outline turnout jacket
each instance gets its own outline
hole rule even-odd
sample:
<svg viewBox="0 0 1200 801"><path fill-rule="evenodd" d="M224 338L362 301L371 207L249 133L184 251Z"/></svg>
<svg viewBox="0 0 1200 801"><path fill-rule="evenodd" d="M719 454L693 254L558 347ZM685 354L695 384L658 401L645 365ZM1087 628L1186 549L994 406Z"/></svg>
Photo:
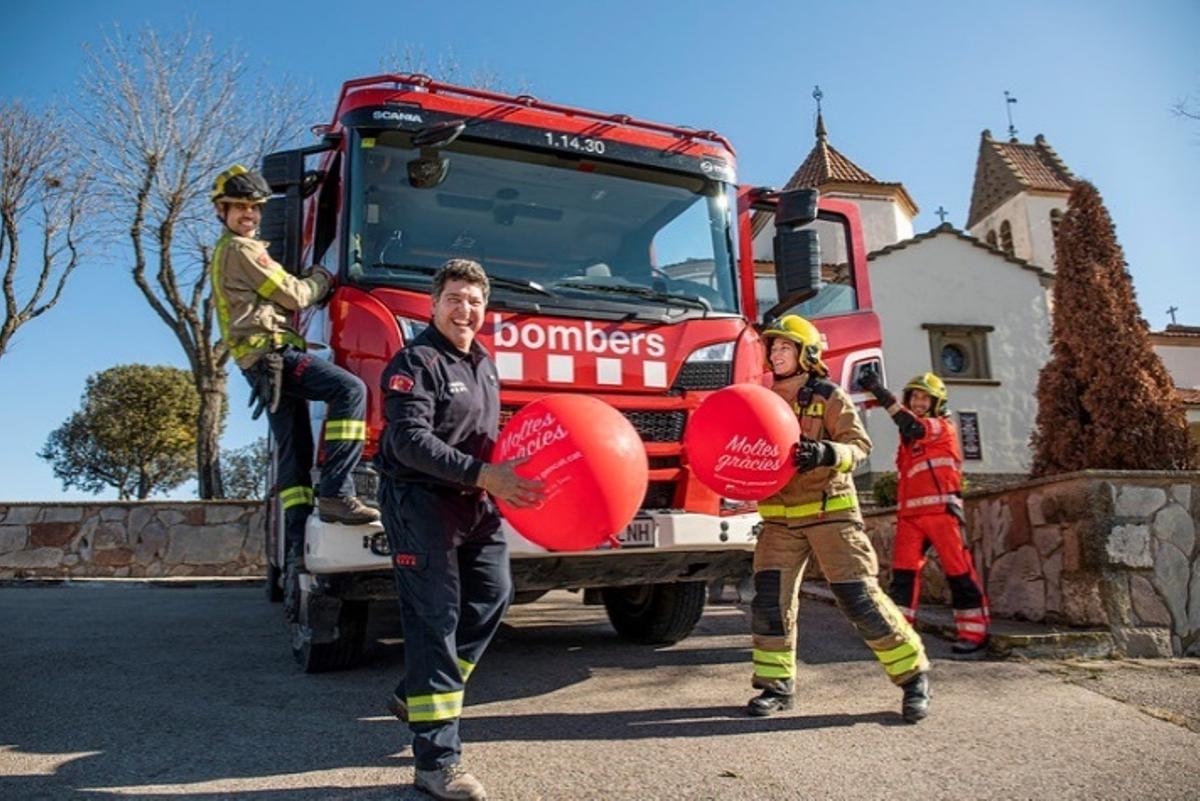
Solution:
<svg viewBox="0 0 1200 801"><path fill-rule="evenodd" d="M799 418L802 436L831 443L836 457L834 466L821 466L803 473L797 472L782 490L759 503L759 512L767 520L773 519L793 525L804 525L827 520L861 520L852 475L853 470L869 456L871 443L853 402L844 390L829 379L812 374L802 374L775 381L772 390L787 401Z"/></svg>
<svg viewBox="0 0 1200 801"><path fill-rule="evenodd" d="M267 243L250 237L238 236L226 229L215 245L210 266L210 275L221 335L238 366L245 371L265 353L289 344L304 350L307 344L292 326L292 313L320 301L330 288L323 274L317 273L307 278L299 278L290 274L267 254Z"/></svg>
<svg viewBox="0 0 1200 801"><path fill-rule="evenodd" d="M897 497L898 514L903 517L918 515L961 511L962 459L955 424L947 417L919 417L904 408L900 414L907 412L923 432L915 437L903 436L897 452L896 461L898 474Z"/></svg>
<svg viewBox="0 0 1200 801"><path fill-rule="evenodd" d="M474 490L483 464L489 460L499 432L499 377L489 352L476 340L467 354L459 350L431 324L393 357L381 378L386 424L374 462L380 472L394 480L413 482L459 490Z"/></svg>

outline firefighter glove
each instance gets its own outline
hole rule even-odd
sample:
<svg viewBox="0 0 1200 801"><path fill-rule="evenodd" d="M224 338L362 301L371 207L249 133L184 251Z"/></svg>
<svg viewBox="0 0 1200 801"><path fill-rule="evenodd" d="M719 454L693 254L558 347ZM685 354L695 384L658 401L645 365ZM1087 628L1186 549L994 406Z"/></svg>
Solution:
<svg viewBox="0 0 1200 801"><path fill-rule="evenodd" d="M794 463L798 472L806 472L821 466L833 466L836 461L836 454L832 444L825 441L803 438L798 444L794 458Z"/></svg>
<svg viewBox="0 0 1200 801"><path fill-rule="evenodd" d="M895 403L895 397L883 384L879 375L876 371L874 365L866 365L861 372L858 381L861 387L872 394L886 408Z"/></svg>
<svg viewBox="0 0 1200 801"><path fill-rule="evenodd" d="M265 409L270 415L277 411L281 398L283 378L283 358L281 354L272 352L261 357L248 371L252 390L249 405L253 408L252 419L258 419Z"/></svg>

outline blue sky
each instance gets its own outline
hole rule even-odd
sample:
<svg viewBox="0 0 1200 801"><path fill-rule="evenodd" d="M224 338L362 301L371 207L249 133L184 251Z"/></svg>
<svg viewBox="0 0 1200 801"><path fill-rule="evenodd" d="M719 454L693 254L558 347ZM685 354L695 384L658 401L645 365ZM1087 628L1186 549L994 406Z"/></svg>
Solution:
<svg viewBox="0 0 1200 801"><path fill-rule="evenodd" d="M1073 171L1098 185L1117 224L1144 314L1155 329L1165 326L1167 306L1179 306L1179 322L1200 325L1200 223L1200 124L1172 116L1171 104L1190 96L1200 109L1200 2L1072 2L940 3L663 2L547 3L397 3L356 5L303 2L71 2L5 4L0 62L0 96L38 105L51 100L70 101L84 60L80 48L117 24L130 31L147 24L168 32L187 20L215 36L218 46L243 48L266 79L311 83L322 121L328 117L342 80L378 72L383 57L411 45L431 59L451 50L467 70L486 69L546 100L720 131L735 143L742 182L781 185L813 146L813 84L821 84L830 142L882 181L902 181L921 208L917 232L936 226L939 204L949 211L948 222L964 226L981 129L1005 135L1005 89L1018 98L1014 118L1022 142L1042 132ZM0 362L0 501L93 498L76 491L65 492L36 453L52 430L76 409L86 376L116 364L136 362L184 365L182 350L131 283L122 250L115 248L82 265L55 309L22 329ZM238 447L265 433L265 422L249 420L243 379L234 372L225 447Z"/></svg>

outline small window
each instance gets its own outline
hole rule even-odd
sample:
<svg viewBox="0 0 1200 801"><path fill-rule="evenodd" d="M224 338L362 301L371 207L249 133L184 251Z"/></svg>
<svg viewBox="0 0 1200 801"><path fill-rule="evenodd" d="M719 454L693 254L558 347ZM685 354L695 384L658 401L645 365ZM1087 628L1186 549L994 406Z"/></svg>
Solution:
<svg viewBox="0 0 1200 801"><path fill-rule="evenodd" d="M1014 246L1011 226L1008 220L1001 221L1000 232L1000 245L1002 250L1010 256L1014 256Z"/></svg>
<svg viewBox="0 0 1200 801"><path fill-rule="evenodd" d="M992 326L982 326L939 324L923 324L923 328L929 332L932 368L937 375L947 380L983 381L992 380L987 343L987 335L994 330Z"/></svg>
<svg viewBox="0 0 1200 801"><path fill-rule="evenodd" d="M995 230L992 229L987 232L986 239L987 244L994 248L997 247L997 235Z"/></svg>
<svg viewBox="0 0 1200 801"><path fill-rule="evenodd" d="M1060 224L1063 218L1063 210L1055 208L1051 210L1049 216L1052 232L1052 237L1056 243L1057 240L1057 235Z"/></svg>

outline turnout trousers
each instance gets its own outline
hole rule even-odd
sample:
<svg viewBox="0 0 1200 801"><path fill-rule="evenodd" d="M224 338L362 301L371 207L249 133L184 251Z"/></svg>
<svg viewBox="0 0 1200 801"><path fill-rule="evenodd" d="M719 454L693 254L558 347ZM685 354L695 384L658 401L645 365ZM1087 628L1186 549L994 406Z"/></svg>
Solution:
<svg viewBox="0 0 1200 801"><path fill-rule="evenodd" d="M974 569L972 558L964 543L960 521L955 515L946 513L900 516L897 523L893 554L893 575L888 593L910 623L915 619L920 597L920 578L930 544L934 547L945 573L950 588L958 639L973 643L981 643L987 638L990 619L988 603Z"/></svg>
<svg viewBox="0 0 1200 801"><path fill-rule="evenodd" d="M796 665L798 590L810 557L816 558L831 587L838 606L880 662L891 682L901 685L930 668L919 636L877 584L878 558L859 521L843 519L793 527L775 522L766 522L757 542L753 561L755 590L752 608L754 688L789 694L793 691Z"/></svg>
<svg viewBox="0 0 1200 801"><path fill-rule="evenodd" d="M492 503L482 492L466 492L381 478L379 500L392 557L403 625L405 676L396 694L406 699L416 768L427 771L458 763L462 749L459 727L465 684L497 630L513 593L507 544L500 529L500 516Z"/></svg>
<svg viewBox="0 0 1200 801"><path fill-rule="evenodd" d="M267 415L277 451L277 487L284 517L286 548L290 555L302 554L305 523L313 508L316 497L343 497L355 494L351 473L362 454L366 433L366 389L361 380L341 367L291 346L287 346L280 351L284 362L281 398L277 411ZM325 456L321 469L319 492L315 493L312 484L314 448L308 401L322 401L328 405L324 431Z"/></svg>

